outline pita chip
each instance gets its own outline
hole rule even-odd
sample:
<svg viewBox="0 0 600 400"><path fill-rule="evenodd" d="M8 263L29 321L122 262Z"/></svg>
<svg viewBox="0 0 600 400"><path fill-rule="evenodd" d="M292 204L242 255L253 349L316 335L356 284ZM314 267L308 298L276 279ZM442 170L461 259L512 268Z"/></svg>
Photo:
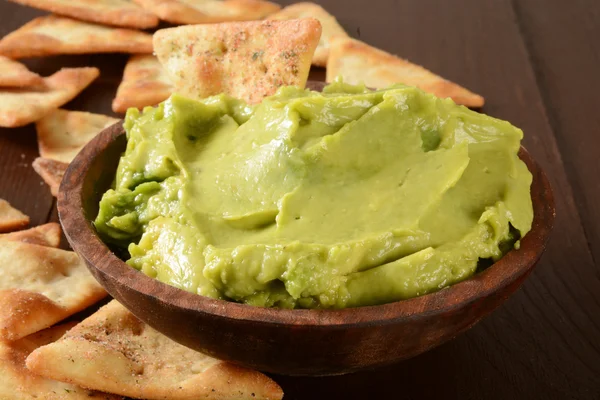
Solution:
<svg viewBox="0 0 600 400"><path fill-rule="evenodd" d="M236 366L213 358L180 345L161 334L139 320L119 303L113 300L67 333L61 340L35 350L27 359L27 367L39 375L93 389L135 398L183 400L210 399L216 400L251 399L281 399L283 395L281 388L269 378L259 372Z"/></svg>
<svg viewBox="0 0 600 400"><path fill-rule="evenodd" d="M484 103L484 98L417 65L354 39L339 37L334 37L331 42L330 54L327 65L327 82L331 82L338 76L342 76L345 81L352 84L363 83L368 87L380 89L398 83L415 86L440 98L451 98L455 103L471 107L481 107Z"/></svg>
<svg viewBox="0 0 600 400"><path fill-rule="evenodd" d="M13 342L0 342L0 382L0 399L29 400L37 398L47 400L86 400L90 399L103 400L112 400L121 399L121 397L112 395L98 393L83 389L77 386L41 377L33 373L26 368L25 361L28 355L34 350L57 340L69 329L73 327L76 323L69 323L44 330Z"/></svg>
<svg viewBox="0 0 600 400"><path fill-rule="evenodd" d="M54 160L37 157L32 164L33 168L49 187L53 196L57 197L58 195L60 184L69 164Z"/></svg>
<svg viewBox="0 0 600 400"><path fill-rule="evenodd" d="M307 18L312 17L318 19L322 26L322 33L320 41L315 51L312 61L313 65L324 67L326 66L329 53L329 43L332 37L336 36L345 37L349 36L337 21L335 17L327 12L324 8L317 4L310 2L299 2L291 5L274 14L270 15L267 19L278 20L283 20L299 18Z"/></svg>
<svg viewBox="0 0 600 400"><path fill-rule="evenodd" d="M25 87L39 85L43 84L43 80L42 77L35 73L28 70L26 66L16 61L10 59L6 57L0 56L0 87Z"/></svg>
<svg viewBox="0 0 600 400"><path fill-rule="evenodd" d="M176 92L191 98L205 98L222 92L251 103L257 103L267 96L273 95L280 86L292 85L304 88L308 75L313 54L318 44L321 33L321 25L315 18L281 21L264 21L240 22L206 25L184 26L156 31L154 35L154 46L157 57L169 75Z"/></svg>
<svg viewBox="0 0 600 400"><path fill-rule="evenodd" d="M0 234L0 242L5 241L16 241L50 247L56 247L60 246L61 230L59 223L49 223L39 226L21 231L4 234Z"/></svg>
<svg viewBox="0 0 600 400"><path fill-rule="evenodd" d="M28 225L30 220L28 216L24 214L20 211L12 207L6 200L0 199L0 232L7 232L22 229Z"/></svg>
<svg viewBox="0 0 600 400"><path fill-rule="evenodd" d="M36 18L0 40L0 54L13 59L64 54L117 53L152 53L152 36L145 32L135 30L115 28L52 15Z"/></svg>
<svg viewBox="0 0 600 400"><path fill-rule="evenodd" d="M44 117L37 122L36 126L39 150L41 157L66 163L70 163L80 150L103 129L118 122L119 119L103 115L77 111L72 111L57 109Z"/></svg>
<svg viewBox="0 0 600 400"><path fill-rule="evenodd" d="M39 87L14 89L0 89L0 127L16 127L23 126L40 119L52 111L73 99L94 80L99 76L99 69L91 67L84 68L64 68L47 78L43 79L44 85Z"/></svg>
<svg viewBox="0 0 600 400"><path fill-rule="evenodd" d="M173 90L169 77L156 57L152 55L133 55L129 60L125 67L123 79L118 88L116 96L112 104L112 111L120 113L125 113L130 107L141 109L147 106L153 106L167 99L171 94Z"/></svg>
<svg viewBox="0 0 600 400"><path fill-rule="evenodd" d="M74 252L20 242L3 241L0 247L0 340L16 340L46 328L84 309L105 297L106 293L89 272L83 261Z"/></svg>
<svg viewBox="0 0 600 400"><path fill-rule="evenodd" d="M157 15L164 20L176 24L194 24L215 23L233 21L242 21L259 20L270 14L279 10L280 6L271 2L260 0L146 0L133 0L138 4Z"/></svg>
<svg viewBox="0 0 600 400"><path fill-rule="evenodd" d="M93 22L101 24L144 29L157 26L159 21L157 16L152 13L147 11L128 0L17 0L9 0L16 3L40 9L80 20Z"/></svg>

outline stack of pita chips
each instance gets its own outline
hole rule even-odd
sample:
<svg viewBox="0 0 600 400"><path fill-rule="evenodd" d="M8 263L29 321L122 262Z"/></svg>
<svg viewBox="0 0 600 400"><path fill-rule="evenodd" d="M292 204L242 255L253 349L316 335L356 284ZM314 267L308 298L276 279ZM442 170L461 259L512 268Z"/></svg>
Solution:
<svg viewBox="0 0 600 400"><path fill-rule="evenodd" d="M12 75L19 74L26 75L33 82L31 86L11 87L0 87L0 127L16 127L23 126L38 120L53 110L70 101L94 80L99 76L98 68L65 68L46 78L37 77L22 65L12 60L10 64L4 63L11 71Z"/></svg>
<svg viewBox="0 0 600 400"><path fill-rule="evenodd" d="M101 394L38 376L27 369L25 363L27 356L35 349L58 339L71 325L50 327L105 297L106 293L90 274L84 264L75 253L58 249L61 234L59 224L52 223L29 229L18 231L28 225L30 218L0 198L0 231L9 233L0 233L0 376L0 398L5 399L64 399L67 392L74 399L94 398L115 399L119 397Z"/></svg>
<svg viewBox="0 0 600 400"><path fill-rule="evenodd" d="M7 399L120 399L124 396L146 399L281 399L284 393L277 384L261 373L232 365L181 346L141 322L114 300L81 323L72 322L60 325L54 325L101 300L107 294L88 271L83 262L75 253L56 248L60 241L60 227L55 222L30 229L0 234L0 375L0 399ZM4 232L26 227L29 222L28 217L0 198L0 227Z"/></svg>

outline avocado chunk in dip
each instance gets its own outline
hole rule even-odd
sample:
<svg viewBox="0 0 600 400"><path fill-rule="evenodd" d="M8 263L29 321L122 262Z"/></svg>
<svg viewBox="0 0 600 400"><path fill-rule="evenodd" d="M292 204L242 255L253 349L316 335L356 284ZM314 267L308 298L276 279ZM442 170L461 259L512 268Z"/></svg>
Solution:
<svg viewBox="0 0 600 400"><path fill-rule="evenodd" d="M518 239L530 231L533 215L530 191L532 176L517 155L523 132L510 124L425 93L413 87L395 86L385 90L373 91L339 82L327 86L322 93L287 86L255 107L221 94L198 102L175 95L157 107L128 111L125 122L128 143L118 167L114 186L103 195L95 225L103 239L114 246L129 250L127 264L165 283L201 295L260 306L295 308L338 308L374 305L423 295L469 278L483 265L489 265L518 244Z"/></svg>

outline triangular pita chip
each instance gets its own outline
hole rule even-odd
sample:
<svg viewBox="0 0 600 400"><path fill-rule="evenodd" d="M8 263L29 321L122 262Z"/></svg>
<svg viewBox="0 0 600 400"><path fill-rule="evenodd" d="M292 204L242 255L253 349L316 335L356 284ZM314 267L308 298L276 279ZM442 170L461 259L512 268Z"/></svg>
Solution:
<svg viewBox="0 0 600 400"><path fill-rule="evenodd" d="M440 98L450 97L458 104L470 107L481 107L484 103L484 98L417 65L359 41L351 38L335 37L331 40L330 54L327 65L327 82L331 82L338 76L343 77L344 81L352 84L363 83L368 87L380 89L397 83L401 83L411 86L415 86Z"/></svg>
<svg viewBox="0 0 600 400"><path fill-rule="evenodd" d="M326 66L329 53L330 39L335 36L347 37L348 35L338 22L335 17L327 12L324 8L317 4L310 2L296 3L286 7L277 13L271 15L266 19L278 20L282 20L313 17L319 20L322 26L322 35L318 46L315 51L312 61L313 65L324 67Z"/></svg>
<svg viewBox="0 0 600 400"><path fill-rule="evenodd" d="M292 85L304 88L308 75L312 58L321 34L321 26L318 20L312 18L282 21L259 21L187 26L160 30L154 34L154 46L157 57L169 75L178 93L193 98L203 98L223 92L251 103L258 103L265 97L274 94L280 86Z"/></svg>
<svg viewBox="0 0 600 400"><path fill-rule="evenodd" d="M28 70L26 66L16 61L10 59L6 57L0 56L0 87L25 87L39 85L43 84L43 80L42 77L35 73Z"/></svg>
<svg viewBox="0 0 600 400"><path fill-rule="evenodd" d="M22 229L28 225L30 220L28 216L24 214L20 211L12 207L6 200L0 199L0 232L7 232Z"/></svg>
<svg viewBox="0 0 600 400"><path fill-rule="evenodd" d="M180 345L141 322L120 304L114 300L67 333L62 339L50 345L42 347L33 352L27 360L27 367L39 375L93 389L136 398L182 400L211 399L280 399L283 395L280 387L265 375L218 360Z"/></svg>
<svg viewBox="0 0 600 400"><path fill-rule="evenodd" d="M0 246L0 340L15 340L48 327L84 309L105 297L106 293L89 272L83 261L74 252L19 242L5 241Z"/></svg>
<svg viewBox="0 0 600 400"><path fill-rule="evenodd" d="M219 0L134 0L135 2L157 15L164 20L176 24L191 24L214 23L232 21L240 21L259 20L270 14L279 10L280 6L271 2L260 0L227 0L223 1Z"/></svg>
<svg viewBox="0 0 600 400"><path fill-rule="evenodd" d="M114 112L125 113L127 109L132 107L140 109L147 106L153 106L167 99L171 94L173 90L169 77L156 57L152 55L133 55L126 64L122 81L118 88L116 96L112 104L112 109Z"/></svg>
<svg viewBox="0 0 600 400"><path fill-rule="evenodd" d="M81 20L93 22L101 24L144 29L154 27L159 23L158 17L152 13L127 0L20 0L9 0L14 2Z"/></svg>
<svg viewBox="0 0 600 400"><path fill-rule="evenodd" d="M70 163L80 150L103 129L116 123L119 119L99 114L94 114L86 112L72 111L57 109L44 117L36 123L37 134L39 150L41 157L67 163Z"/></svg>
<svg viewBox="0 0 600 400"><path fill-rule="evenodd" d="M144 32L128 29L116 28L84 22L64 17L50 15L36 18L0 40L0 54L14 59L28 57L33 57L63 54L116 53L152 53L152 36Z"/></svg>
<svg viewBox="0 0 600 400"><path fill-rule="evenodd" d="M60 184L68 166L68 164L59 161L37 157L32 164L33 168L49 187L53 196L57 197L58 195Z"/></svg>
<svg viewBox="0 0 600 400"><path fill-rule="evenodd" d="M77 386L45 378L37 375L27 369L25 363L27 356L34 350L57 340L69 329L73 327L76 323L69 323L44 330L13 342L0 342L0 399L7 400L29 400L33 399L54 400L85 400L89 399L104 400L112 400L123 399L118 396L99 393L83 389Z"/></svg>
<svg viewBox="0 0 600 400"><path fill-rule="evenodd" d="M60 246L61 230L59 223L48 223L36 227L21 231L3 234L0 234L0 242L5 241L16 241L50 247L56 247Z"/></svg>
<svg viewBox="0 0 600 400"><path fill-rule="evenodd" d="M91 67L84 68L65 68L44 79L44 87L14 89L0 88L0 127L16 127L23 126L40 119L52 111L73 99L99 75L99 69Z"/></svg>

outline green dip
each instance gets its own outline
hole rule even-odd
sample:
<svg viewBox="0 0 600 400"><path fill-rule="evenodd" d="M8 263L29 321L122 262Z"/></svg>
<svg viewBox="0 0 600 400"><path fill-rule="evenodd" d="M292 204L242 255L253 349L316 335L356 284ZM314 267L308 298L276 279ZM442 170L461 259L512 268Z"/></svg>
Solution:
<svg viewBox="0 0 600 400"><path fill-rule="evenodd" d="M118 168L114 188L104 193L95 225L104 240L118 248L128 249L128 264L149 276L179 288L205 296L269 307L304 308L339 308L381 304L426 294L466 279L504 255L530 230L533 216L530 194L531 175L517 155L523 132L510 124L432 96L412 87L396 86L380 92L336 82L320 93L286 86L254 108L224 95L197 101L175 95L155 108L128 111L125 122L128 144Z"/></svg>

